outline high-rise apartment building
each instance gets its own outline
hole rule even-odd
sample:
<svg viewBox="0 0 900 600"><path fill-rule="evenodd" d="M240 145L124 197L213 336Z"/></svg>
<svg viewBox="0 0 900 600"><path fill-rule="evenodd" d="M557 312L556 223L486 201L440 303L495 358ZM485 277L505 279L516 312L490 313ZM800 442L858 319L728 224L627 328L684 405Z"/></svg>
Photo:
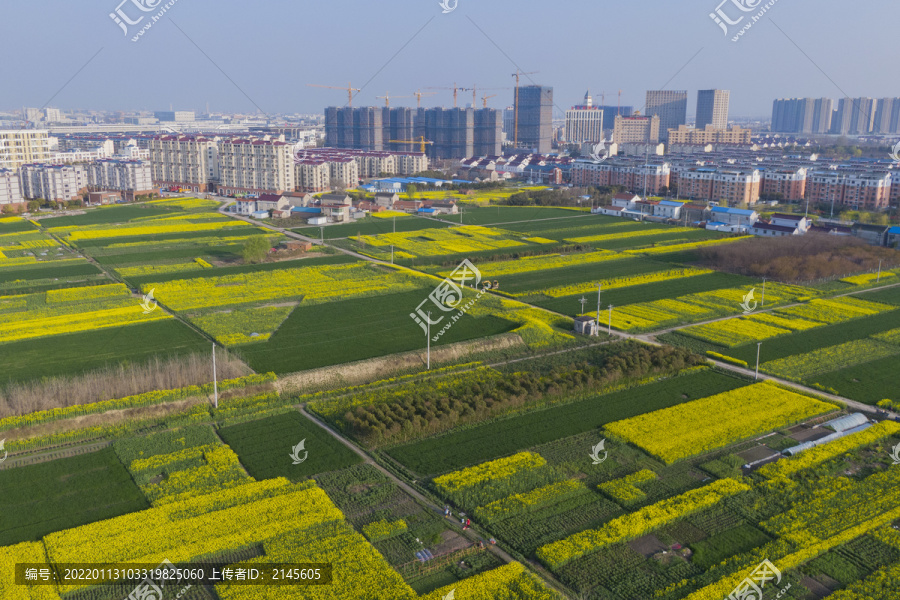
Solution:
<svg viewBox="0 0 900 600"><path fill-rule="evenodd" d="M693 128L683 125L677 129L669 130L668 135L668 144L724 144L743 145L751 143L752 134L751 130L735 126L729 129L717 128L711 125L706 125L704 129Z"/></svg>
<svg viewBox="0 0 900 600"><path fill-rule="evenodd" d="M859 97L861 98L843 98L839 100L838 107L832 123L831 133L842 135L865 135L872 132L875 118L875 100L871 98Z"/></svg>
<svg viewBox="0 0 900 600"><path fill-rule="evenodd" d="M667 141L668 129L676 129L681 125L686 124L687 104L687 91L658 90L646 92L646 107L645 114L649 116L659 116L660 122L660 141Z"/></svg>
<svg viewBox="0 0 900 600"><path fill-rule="evenodd" d="M173 187L186 188L196 192L208 191L210 183L215 183L219 180L218 138L209 138L202 136L174 135L161 135L150 140L150 160L152 167L152 179L155 184L162 187Z"/></svg>
<svg viewBox="0 0 900 600"><path fill-rule="evenodd" d="M0 206L11 206L16 209L20 209L23 205L24 200L21 194L20 179L17 171L9 169L4 169L0 168Z"/></svg>
<svg viewBox="0 0 900 600"><path fill-rule="evenodd" d="M615 120L614 132L612 141L618 144L633 143L656 143L660 141L660 118L658 115L648 116L641 116L638 112L633 115L628 117L617 117Z"/></svg>
<svg viewBox="0 0 900 600"><path fill-rule="evenodd" d="M104 159L90 163L86 166L88 185L93 189L105 191L124 191L126 200L133 200L138 196L148 195L155 191L152 181L152 170L149 163L138 160L125 160Z"/></svg>
<svg viewBox="0 0 900 600"><path fill-rule="evenodd" d="M391 143L391 140L411 140L415 139L415 123L417 116L417 110L409 107L396 107L392 108L386 107L382 109L382 124L383 128L382 139L384 149L394 151L404 151L410 148L410 144L395 143Z"/></svg>
<svg viewBox="0 0 900 600"><path fill-rule="evenodd" d="M44 162L50 160L51 148L47 130L35 130L24 129L20 130L0 130L0 167L14 170L24 164Z"/></svg>
<svg viewBox="0 0 900 600"><path fill-rule="evenodd" d="M612 131L615 126L615 120L617 116L627 117L634 115L634 110L633 106L603 105L595 107L603 112L603 123L602 127L604 131Z"/></svg>
<svg viewBox="0 0 900 600"><path fill-rule="evenodd" d="M332 147L380 151L384 149L384 110L380 107L327 107L325 111L325 123L326 145Z"/></svg>
<svg viewBox="0 0 900 600"><path fill-rule="evenodd" d="M724 90L711 89L698 91L696 115L696 127L699 131L705 129L707 125L711 125L716 129L725 129L728 122L730 91Z"/></svg>
<svg viewBox="0 0 900 600"><path fill-rule="evenodd" d="M473 156L496 156L502 154L502 115L499 110L488 108L474 110L474 123Z"/></svg>
<svg viewBox="0 0 900 600"><path fill-rule="evenodd" d="M831 132L833 111L833 100L829 98L792 98L788 99L778 99L773 102L773 107L771 131L783 133L797 133L826 134Z"/></svg>
<svg viewBox="0 0 900 600"><path fill-rule="evenodd" d="M518 87L518 144L520 148L526 148L541 154L549 154L552 149L553 130L552 125L553 87L532 85Z"/></svg>
<svg viewBox="0 0 900 600"><path fill-rule="evenodd" d="M604 114L602 110L594 106L589 92L586 92L584 100L584 104L573 106L572 109L566 111L565 130L565 141L571 143L582 143L586 142L595 143L600 142L603 138L603 126Z"/></svg>
<svg viewBox="0 0 900 600"><path fill-rule="evenodd" d="M60 110L56 108L45 108L43 112L43 116L45 121L53 123L60 122L62 119Z"/></svg>
<svg viewBox="0 0 900 600"><path fill-rule="evenodd" d="M468 157L474 154L474 138L475 110L471 108L433 108L425 111L425 137L434 143L427 147L428 158L439 159L447 159Z"/></svg>
<svg viewBox="0 0 900 600"><path fill-rule="evenodd" d="M19 174L24 198L31 200L40 198L56 202L64 202L81 199L81 192L87 189L88 181L85 167L81 165L64 165L28 164L21 167Z"/></svg>
<svg viewBox="0 0 900 600"><path fill-rule="evenodd" d="M295 190L295 165L293 157L293 147L284 141L260 139L229 139L219 143L219 164L220 176L219 191L227 195L246 193L252 194L273 193L281 193Z"/></svg>
<svg viewBox="0 0 900 600"><path fill-rule="evenodd" d="M875 112L873 132L880 134L893 134L900 133L900 98L884 98L877 101L879 102Z"/></svg>

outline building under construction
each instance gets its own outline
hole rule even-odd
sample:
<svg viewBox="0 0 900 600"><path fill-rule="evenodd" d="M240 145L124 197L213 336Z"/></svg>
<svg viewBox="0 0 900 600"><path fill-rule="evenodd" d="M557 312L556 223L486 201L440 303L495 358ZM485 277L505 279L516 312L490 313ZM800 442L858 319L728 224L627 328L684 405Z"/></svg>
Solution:
<svg viewBox="0 0 900 600"><path fill-rule="evenodd" d="M549 154L552 149L552 141L553 131L552 124L553 88L545 86L531 85L518 88L517 134L513 133L519 148L525 148L541 154Z"/></svg>
<svg viewBox="0 0 900 600"><path fill-rule="evenodd" d="M419 151L418 145L423 138L429 143L425 145L425 152L430 159L458 159L476 155L500 155L502 148L502 112L496 109L452 108L367 107L355 108L327 107L325 111L326 119L326 145L330 147L378 151Z"/></svg>

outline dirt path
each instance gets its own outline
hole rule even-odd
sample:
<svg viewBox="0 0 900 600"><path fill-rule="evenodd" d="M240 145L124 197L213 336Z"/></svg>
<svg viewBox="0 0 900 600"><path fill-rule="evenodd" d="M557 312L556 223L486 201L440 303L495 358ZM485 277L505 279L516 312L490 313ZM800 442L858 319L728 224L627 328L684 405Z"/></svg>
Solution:
<svg viewBox="0 0 900 600"><path fill-rule="evenodd" d="M363 459L365 463L374 467L407 493L425 506L439 514L443 514L443 508L434 503L388 470L373 460L368 454L314 415L305 410L305 405L301 405L297 408L301 413ZM464 531L459 523L454 520L450 520L455 531L474 543L484 539L471 528ZM507 563L514 561L515 559L499 547L494 545L487 544L484 546Z"/></svg>
<svg viewBox="0 0 900 600"><path fill-rule="evenodd" d="M74 456L93 452L112 445L111 441L103 441L86 444L79 444L63 448L58 448L37 454L31 454L16 458L9 457L0 464L0 470L4 470Z"/></svg>

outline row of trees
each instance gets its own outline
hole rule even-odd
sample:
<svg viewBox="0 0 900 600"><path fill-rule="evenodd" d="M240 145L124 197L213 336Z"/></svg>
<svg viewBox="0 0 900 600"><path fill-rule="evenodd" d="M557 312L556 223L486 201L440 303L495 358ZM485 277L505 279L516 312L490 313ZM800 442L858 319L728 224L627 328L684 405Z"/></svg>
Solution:
<svg viewBox="0 0 900 600"><path fill-rule="evenodd" d="M508 373L493 381L468 382L456 388L448 387L439 388L434 383L424 382L413 393L399 400L357 407L343 416L343 425L358 438L371 445L405 441L445 431L461 424L478 422L531 405L554 400L581 392L601 390L611 384L627 380L638 380L655 374L672 373L682 369L704 363L705 359L685 349L669 347L653 347L635 343L615 347L615 353L597 362L583 361L556 368L544 375L532 371Z"/></svg>

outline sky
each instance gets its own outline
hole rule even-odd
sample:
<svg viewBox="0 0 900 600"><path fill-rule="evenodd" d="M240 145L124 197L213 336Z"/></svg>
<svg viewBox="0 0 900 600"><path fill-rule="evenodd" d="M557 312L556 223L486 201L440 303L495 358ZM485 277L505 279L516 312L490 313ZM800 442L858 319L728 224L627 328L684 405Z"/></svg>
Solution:
<svg viewBox="0 0 900 600"><path fill-rule="evenodd" d="M437 93L422 99L422 106L452 106L452 91L428 87L498 88L477 94L498 94L487 103L496 109L512 104L515 70L536 73L521 76L522 85L535 83L554 87L555 114L581 102L588 88L597 104L605 91L607 104L615 105L621 88L623 104L643 108L647 89L688 90L688 115L694 115L697 89L719 88L731 90L731 117L768 117L775 97L900 96L896 63L896 0L867 0L858 4L828 0L778 0L736 43L730 40L766 4L765 0L726 0L720 9L731 20L747 15L726 34L710 17L722 0L457 0L456 9L444 14L438 0L263 0L177 0L135 43L130 40L169 0L45 0L38 2L4 2L0 31L7 57L0 64L0 110L48 106L66 109L127 110L184 110L249 113L322 113L325 106L347 104L347 91L308 87L312 84L359 87L353 106L384 105L376 96L395 95L392 105L415 105L415 90ZM148 15L126 33L108 16L119 8L131 20ZM472 92L460 92L460 106L472 101ZM145 13L132 4L142 2L156 9ZM743 13L735 3L755 8Z"/></svg>

